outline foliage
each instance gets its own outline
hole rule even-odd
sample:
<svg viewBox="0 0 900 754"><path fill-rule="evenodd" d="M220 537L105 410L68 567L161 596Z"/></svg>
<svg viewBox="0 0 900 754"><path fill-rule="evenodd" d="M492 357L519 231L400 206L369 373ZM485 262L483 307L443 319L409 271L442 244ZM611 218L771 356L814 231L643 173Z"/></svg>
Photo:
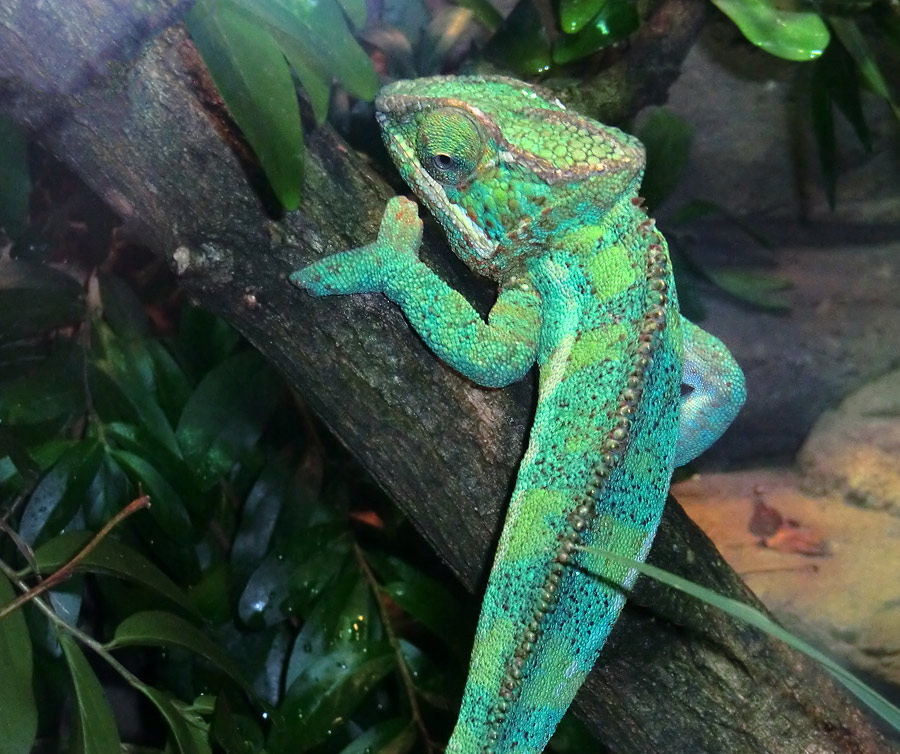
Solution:
<svg viewBox="0 0 900 754"><path fill-rule="evenodd" d="M303 165L303 149L299 107L292 77L296 76L306 93L317 121L322 121L327 114L332 77L336 79L355 96L365 99L374 97L377 84L373 67L368 57L351 35L349 24L359 28L366 22L365 2L360 0L218 0L198 0L186 20L189 31L208 68L213 79L229 110L255 152L279 200L286 209L297 209Z"/></svg>
<svg viewBox="0 0 900 754"><path fill-rule="evenodd" d="M0 754L28 754L37 737L51 748L110 754L129 739L144 751L278 753L427 750L449 725L455 706L447 691L461 683L472 627L456 595L410 559L408 528L339 453L324 450L306 409L290 396L277 373L226 324L190 306L172 303L173 288L133 251L118 247L97 266L78 258L65 264L21 260L16 249L0 262L0 651ZM136 292L123 277L145 282ZM138 719L124 712L137 705Z"/></svg>
<svg viewBox="0 0 900 754"><path fill-rule="evenodd" d="M231 114L253 148L278 199L287 210L299 204L304 152L298 102L291 73L300 83L318 122L327 115L332 78L358 99L373 99L377 86L374 66L351 32L365 40L383 73L403 78L444 71L475 38L484 58L523 76L572 76L612 46L629 38L643 23L641 6L634 0L519 0L505 18L486 0L456 0L459 8L417 9L420 0L399 0L379 6L376 16L367 20L365 4L359 0L198 0L187 20L188 28ZM863 144L868 148L868 129L859 102L861 85L885 99L900 120L900 108L871 47L872 40L900 55L900 19L886 0L867 0L814 4L792 0L711 0L736 25L746 39L772 55L796 62L815 61L809 109L828 197L833 206L837 173L833 113L836 108L850 121Z"/></svg>

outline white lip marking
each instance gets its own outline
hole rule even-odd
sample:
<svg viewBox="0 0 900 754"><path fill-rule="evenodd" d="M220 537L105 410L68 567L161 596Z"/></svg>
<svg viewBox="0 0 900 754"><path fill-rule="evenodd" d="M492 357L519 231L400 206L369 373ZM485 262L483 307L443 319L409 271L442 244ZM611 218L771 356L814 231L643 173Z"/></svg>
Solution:
<svg viewBox="0 0 900 754"><path fill-rule="evenodd" d="M419 166L414 175L414 190L433 211L437 210L449 217L466 239L466 244L480 259L490 259L496 252L498 243L491 240L480 227L476 225L462 208L449 201L442 185ZM388 133L391 143L407 162L419 165L418 157L408 149L402 140ZM382 118L387 121L387 114Z"/></svg>

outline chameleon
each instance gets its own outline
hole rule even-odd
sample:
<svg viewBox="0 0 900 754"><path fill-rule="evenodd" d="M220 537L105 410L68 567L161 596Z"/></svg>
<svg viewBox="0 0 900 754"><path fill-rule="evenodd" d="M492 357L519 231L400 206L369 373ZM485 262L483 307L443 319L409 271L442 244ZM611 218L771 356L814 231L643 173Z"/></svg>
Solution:
<svg viewBox="0 0 900 754"><path fill-rule="evenodd" d="M399 195L389 200L375 241L356 249L330 255L291 274L290 281L315 296L380 292L399 305L411 325L439 358L480 386L502 387L522 378L537 363L538 399L528 445L520 466L483 601L459 716L446 750L452 754L539 754L600 654L637 573L586 548L602 548L638 561L645 559L661 517L673 468L694 458L721 435L745 400L744 376L724 344L680 315L666 241L646 212L638 193L645 165L644 148L635 137L568 110L551 92L507 77L438 76L390 83L375 97L376 116L388 151L403 178L445 230L451 249L472 271L497 282L498 295L486 319L417 256L423 232L416 203Z"/></svg>

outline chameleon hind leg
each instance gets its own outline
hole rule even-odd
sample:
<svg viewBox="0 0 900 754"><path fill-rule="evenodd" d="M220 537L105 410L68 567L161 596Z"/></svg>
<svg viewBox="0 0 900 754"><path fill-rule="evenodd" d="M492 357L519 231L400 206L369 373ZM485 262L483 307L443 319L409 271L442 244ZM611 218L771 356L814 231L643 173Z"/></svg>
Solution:
<svg viewBox="0 0 900 754"><path fill-rule="evenodd" d="M400 306L410 323L434 353L458 371L481 386L501 387L521 378L535 361L541 324L541 298L529 279L518 279L505 281L486 322L462 294L452 288L416 256L422 237L422 223L418 217L416 204L402 197L394 197L388 202L376 241L359 248L331 255L291 274L290 281L313 295L324 295L381 292Z"/></svg>
<svg viewBox="0 0 900 754"><path fill-rule="evenodd" d="M720 340L682 317L684 337L684 367L683 386L687 388L682 397L678 426L678 440L675 452L675 466L680 466L697 457L718 439L733 420L744 402L746 395L743 372Z"/></svg>

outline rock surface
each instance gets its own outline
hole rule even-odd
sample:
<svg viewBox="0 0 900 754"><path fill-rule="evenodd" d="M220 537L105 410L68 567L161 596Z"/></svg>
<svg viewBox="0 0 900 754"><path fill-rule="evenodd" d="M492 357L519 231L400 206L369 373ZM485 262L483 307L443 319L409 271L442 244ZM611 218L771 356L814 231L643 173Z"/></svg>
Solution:
<svg viewBox="0 0 900 754"><path fill-rule="evenodd" d="M894 371L867 385L844 400L837 408L822 415L802 448L798 458L804 474L806 488L815 493L837 492L847 503L886 510L900 517L900 371ZM896 574L900 581L900 567Z"/></svg>
<svg viewBox="0 0 900 754"><path fill-rule="evenodd" d="M900 517L886 510L864 509L846 504L839 493L817 498L804 491L804 478L794 470L767 470L700 475L673 485L673 494L762 601L786 627L858 673L884 683L896 700L900 695Z"/></svg>

